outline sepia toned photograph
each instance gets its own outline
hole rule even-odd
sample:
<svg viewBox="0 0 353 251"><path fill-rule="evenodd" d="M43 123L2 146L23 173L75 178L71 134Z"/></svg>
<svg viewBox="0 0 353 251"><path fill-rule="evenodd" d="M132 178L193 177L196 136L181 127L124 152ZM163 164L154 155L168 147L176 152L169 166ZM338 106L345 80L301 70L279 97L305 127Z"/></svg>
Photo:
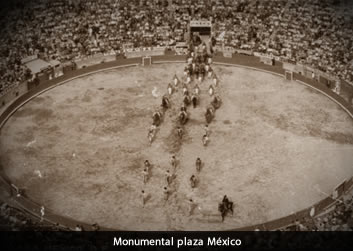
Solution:
<svg viewBox="0 0 353 251"><path fill-rule="evenodd" d="M7 231L312 231L353 231L353 1L347 0L32 0L9 0L0 9L0 230Z"/></svg>

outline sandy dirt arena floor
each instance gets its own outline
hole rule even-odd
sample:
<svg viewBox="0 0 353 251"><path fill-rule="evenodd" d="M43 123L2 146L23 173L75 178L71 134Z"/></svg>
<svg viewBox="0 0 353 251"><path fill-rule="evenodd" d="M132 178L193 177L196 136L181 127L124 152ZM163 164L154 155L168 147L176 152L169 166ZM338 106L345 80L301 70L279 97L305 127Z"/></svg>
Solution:
<svg viewBox="0 0 353 251"><path fill-rule="evenodd" d="M182 142L178 141L175 130L177 113L181 104L181 90L171 98L171 109L167 110L164 120L152 145L147 141L147 131L152 121L152 113L161 103L161 97L167 90L167 85L175 73L181 78L184 64L164 64L145 67L132 67L107 71L80 78L50 90L35 98L18 110L7 122L1 130L0 145L2 172L18 186L24 188L29 197L55 213L79 220L111 228L130 230L224 230L260 223L281 217L308 207L331 193L334 187L353 174L353 121L338 105L320 93L296 82L290 82L270 74L238 67L215 66L215 70L221 81L220 93L223 103L210 127L211 131L209 146L203 147L202 142L205 108L210 101L207 91L210 79L201 84L201 105L195 109L189 106L190 120L185 127L185 134ZM233 215L228 215L222 224L217 205L225 194L235 203ZM170 189L172 194L166 203L163 198L163 188L166 184L165 173L168 169L175 174ZM152 164L150 180L144 185L142 173L144 159L149 159ZM205 163L200 173L196 172L195 161L198 156ZM192 189L188 180L193 173L199 180L197 187ZM176 154L179 163L174 171L169 161L172 154ZM190 217L188 201L192 197L196 205ZM143 188L149 196L143 208L141 192Z"/></svg>

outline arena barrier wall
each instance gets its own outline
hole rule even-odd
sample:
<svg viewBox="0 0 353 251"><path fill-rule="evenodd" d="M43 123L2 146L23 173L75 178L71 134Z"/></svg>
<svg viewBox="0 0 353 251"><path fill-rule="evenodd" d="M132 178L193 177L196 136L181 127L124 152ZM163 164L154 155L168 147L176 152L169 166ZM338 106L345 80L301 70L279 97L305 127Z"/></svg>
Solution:
<svg viewBox="0 0 353 251"><path fill-rule="evenodd" d="M24 93L15 100L4 110L0 116L0 129L14 112L34 97L52 88L77 78L103 71L114 69L121 67L136 66L141 64L141 58L135 58L131 59L124 59L91 66L77 70L69 71L64 75L54 79L42 82L34 88ZM350 177L335 188L337 197L334 200L332 195L327 197L313 205L307 208L289 215L263 223L253 225L231 230L247 231L258 230L274 230L292 226L303 220L309 220L313 217L323 212L339 201L342 196L353 188L353 177ZM258 57L239 54L235 54L232 58L225 58L220 56L216 56L213 61L217 64L238 66L267 72L284 77L285 71L281 62L277 62L272 66L261 63ZM315 80L293 72L293 78L296 82L304 84L322 93L337 103L353 118L353 108L345 99L333 92L328 88ZM83 222L79 222L70 218L64 216L53 214L49 209L45 209L45 213L43 221L73 230L77 224L81 225L86 230L90 229L91 225ZM32 215L41 218L40 213L40 205L25 196L13 196L13 201L18 207ZM186 62L185 56L169 56L157 56L152 58L152 63L177 62ZM2 176L0 180L8 189L12 189L10 181L6 176ZM100 227L101 230L113 230L104 227Z"/></svg>
<svg viewBox="0 0 353 251"><path fill-rule="evenodd" d="M158 56L163 56L165 53L166 47L149 47L151 48L139 49L130 49L125 51L125 56L128 58L137 58L151 56L149 57Z"/></svg>
<svg viewBox="0 0 353 251"><path fill-rule="evenodd" d="M21 96L27 92L28 90L27 86L27 82L24 82L15 87L16 88L12 88L6 93L2 96L0 98L0 114L2 110L10 104L17 98Z"/></svg>

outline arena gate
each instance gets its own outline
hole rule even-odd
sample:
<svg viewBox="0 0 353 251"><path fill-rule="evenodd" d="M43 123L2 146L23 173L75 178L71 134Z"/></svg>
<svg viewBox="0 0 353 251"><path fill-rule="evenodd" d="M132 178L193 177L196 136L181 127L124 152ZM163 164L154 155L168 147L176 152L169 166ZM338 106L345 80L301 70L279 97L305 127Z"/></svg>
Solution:
<svg viewBox="0 0 353 251"><path fill-rule="evenodd" d="M152 58L149 56L145 56L147 57L143 57L142 60L142 65L144 66L148 66L152 64Z"/></svg>
<svg viewBox="0 0 353 251"><path fill-rule="evenodd" d="M285 71L285 79L288 80L293 80L293 72L291 71Z"/></svg>

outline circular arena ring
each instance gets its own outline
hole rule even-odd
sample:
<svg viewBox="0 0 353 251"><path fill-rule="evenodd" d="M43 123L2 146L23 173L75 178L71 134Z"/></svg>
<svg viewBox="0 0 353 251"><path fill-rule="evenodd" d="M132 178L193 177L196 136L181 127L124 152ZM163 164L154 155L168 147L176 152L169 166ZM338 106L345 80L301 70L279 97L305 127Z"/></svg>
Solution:
<svg viewBox="0 0 353 251"><path fill-rule="evenodd" d="M147 137L147 132L152 120L152 113L161 103L161 99L174 75L181 77L185 63L171 61L167 58L161 58L145 68L132 59L83 69L40 85L15 101L1 116L1 128L0 145L2 175L8 184L14 184L25 191L25 196L13 197L19 206L40 217L40 207L45 206L44 220L73 228L78 223L86 227L96 222L105 229L144 230L226 230L277 229L285 226L296 220L314 216L340 198L343 193L352 187L353 164L353 130L352 109L339 97L315 83L298 76L295 81L284 80L282 69L258 64L244 64L223 58L215 59L214 69L220 81L220 93L222 104L210 126L210 142L206 147L202 145L205 121L204 112L210 98L207 92L210 80L205 80L201 85L200 106L188 108L190 115L182 141L178 141L175 131L176 117L180 107L180 91L175 93L154 141L150 146ZM163 197L163 188L166 184L165 170L172 170L170 159L174 153L179 161L170 188L171 194L166 202ZM234 213L227 215L223 223L217 206L225 194L234 202ZM152 163L150 179L144 184L142 171L146 158ZM190 188L189 177L197 174L198 182L196 188ZM199 156L204 164L199 174L195 168L195 161ZM191 214L188 201L191 197L195 203ZM148 195L144 206L141 194L143 189Z"/></svg>

